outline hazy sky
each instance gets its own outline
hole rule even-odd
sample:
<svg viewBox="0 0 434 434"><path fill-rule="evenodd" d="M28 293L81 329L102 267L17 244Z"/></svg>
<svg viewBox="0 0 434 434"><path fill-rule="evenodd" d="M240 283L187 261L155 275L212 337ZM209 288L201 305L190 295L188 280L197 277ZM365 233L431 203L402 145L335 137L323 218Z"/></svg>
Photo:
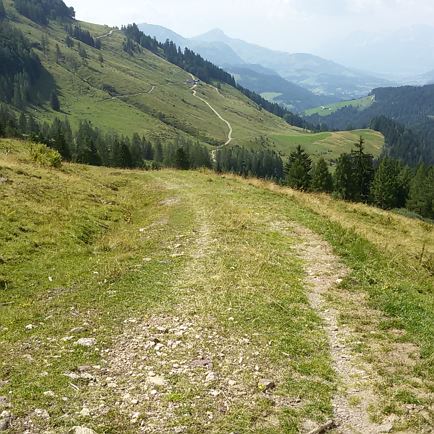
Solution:
<svg viewBox="0 0 434 434"><path fill-rule="evenodd" d="M328 41L343 37L357 30L372 31L395 29L405 26L420 24L434 25L434 0L428 0L121 0L64 0L76 9L78 19L104 24L117 25L134 22L139 23L145 22L165 26L185 36L193 36L207 31L213 28L221 28L229 35L272 48L295 52L309 51L316 52Z"/></svg>

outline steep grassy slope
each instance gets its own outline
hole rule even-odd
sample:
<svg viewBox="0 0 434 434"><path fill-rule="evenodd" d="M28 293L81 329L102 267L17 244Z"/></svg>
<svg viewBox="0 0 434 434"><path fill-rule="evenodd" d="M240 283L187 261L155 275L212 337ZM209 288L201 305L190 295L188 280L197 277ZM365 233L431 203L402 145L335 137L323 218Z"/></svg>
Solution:
<svg viewBox="0 0 434 434"><path fill-rule="evenodd" d="M79 23L84 30L89 30L94 37L101 36L102 47L100 51L81 43L89 55L85 63L79 56L76 41L74 48L68 48L65 43L66 32L61 24L52 22L48 28L44 28L13 12L10 0L5 3L16 24L35 45L40 45L43 35L47 36L49 43L49 52L45 56L40 50L36 49L44 65L54 79L59 94L63 115L67 116L76 127L80 119L88 119L104 130L113 130L121 134L143 133L152 138L170 139L179 134L213 145L220 145L226 142L228 133L227 125L218 118L208 106L193 96L187 81L192 78L186 72L146 50L131 56L123 51L122 46L125 39L120 31L102 26L85 23ZM214 87L201 83L197 91L233 126L233 145L251 146L255 138L274 135L285 136L299 135L297 129L291 127L282 120L263 110L236 90L225 84L218 93ZM50 120L60 114L52 111L48 102L42 107L33 107L31 111L39 120ZM56 64L56 44L60 47L63 60ZM107 84L114 90L117 96L113 98L107 91ZM347 150L353 143L343 140L343 150ZM48 87L45 77L38 86L42 89ZM287 153L293 148L282 146L281 151ZM98 60L101 53L104 59L103 64Z"/></svg>
<svg viewBox="0 0 434 434"><path fill-rule="evenodd" d="M125 171L66 164L61 169L49 169L33 164L29 158L30 144L3 139L0 143L0 383L0 410L9 405L11 432L63 431L77 424L90 426L98 432L158 432L162 431L268 433L307 432L330 418L341 423L340 410L350 417L360 411L370 414L375 431L429 432L432 419L433 332L433 226L358 204L347 204L325 196L304 194L259 181L217 176L211 173L166 171L152 172ZM342 377L341 357L362 375L355 384ZM329 285L319 308L310 287L319 283ZM326 341L340 335L338 349ZM346 265L334 268L337 253ZM317 234L328 240L334 253ZM336 321L329 326L330 311ZM352 405L341 407L343 398Z"/></svg>

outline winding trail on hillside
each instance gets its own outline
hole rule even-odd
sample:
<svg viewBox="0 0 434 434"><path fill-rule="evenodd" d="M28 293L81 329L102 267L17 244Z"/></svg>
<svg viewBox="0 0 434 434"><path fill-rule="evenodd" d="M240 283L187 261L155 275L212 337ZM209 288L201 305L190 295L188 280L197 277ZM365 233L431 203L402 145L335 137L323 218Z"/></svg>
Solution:
<svg viewBox="0 0 434 434"><path fill-rule="evenodd" d="M233 139L232 134L233 134L233 130L232 126L229 121L228 121L222 117L218 111L207 101L203 98L197 95L197 83L191 87L192 93L193 91L193 96L205 103L214 113L220 120L226 124L229 130L227 140L224 145L220 146L219 149L230 144L231 143ZM197 80L197 78L192 74L190 74L192 80ZM220 93L217 88L213 88L216 89L217 93L221 94Z"/></svg>
<svg viewBox="0 0 434 434"><path fill-rule="evenodd" d="M111 30L107 33L100 36L97 36L96 39L101 39L112 36L115 31L117 31L117 29L113 29Z"/></svg>

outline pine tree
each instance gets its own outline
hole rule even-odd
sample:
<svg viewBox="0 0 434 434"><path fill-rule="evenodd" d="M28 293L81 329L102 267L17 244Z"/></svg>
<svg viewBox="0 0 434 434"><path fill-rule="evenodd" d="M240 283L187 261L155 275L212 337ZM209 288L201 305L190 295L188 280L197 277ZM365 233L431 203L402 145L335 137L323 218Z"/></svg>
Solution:
<svg viewBox="0 0 434 434"><path fill-rule="evenodd" d="M409 197L406 206L409 210L413 211L424 217L434 217L434 170L432 166L430 169L422 163L417 169L416 173L410 184Z"/></svg>
<svg viewBox="0 0 434 434"><path fill-rule="evenodd" d="M180 147L176 150L175 155L175 167L178 169L183 170L187 170L190 168L190 164L188 155L186 152L183 147Z"/></svg>
<svg viewBox="0 0 434 434"><path fill-rule="evenodd" d="M312 182L312 191L331 193L333 190L333 179L326 162L324 158L320 158L315 166L313 171Z"/></svg>
<svg viewBox="0 0 434 434"><path fill-rule="evenodd" d="M401 171L399 175L399 180L401 188L400 193L398 200L398 208L405 208L406 204L409 194L411 180L412 180L414 175L414 171L407 166L404 166Z"/></svg>
<svg viewBox="0 0 434 434"><path fill-rule="evenodd" d="M19 131L21 135L27 134L28 130L27 120L26 116L22 111L19 118L18 125Z"/></svg>
<svg viewBox="0 0 434 434"><path fill-rule="evenodd" d="M359 143L356 144L356 150L352 151L351 155L352 157L353 172L354 178L354 190L353 192L354 196L350 199L357 201L368 202L370 197L371 185L374 175L373 156L370 154L366 154L364 150L364 139L360 136Z"/></svg>
<svg viewBox="0 0 434 434"><path fill-rule="evenodd" d="M51 108L55 111L59 112L60 110L60 102L58 98L57 93L54 91L52 91L50 99L50 102Z"/></svg>
<svg viewBox="0 0 434 434"><path fill-rule="evenodd" d="M143 163L144 157L144 145L141 138L140 137L137 133L134 133L134 134L131 141L131 146L130 150L131 154L131 157L134 167L141 167Z"/></svg>
<svg viewBox="0 0 434 434"><path fill-rule="evenodd" d="M311 180L310 170L311 171L312 162L309 156L301 147L302 146L297 146L296 150L290 154L288 161L285 168L286 178L286 182L290 187L301 190L305 191L309 189Z"/></svg>
<svg viewBox="0 0 434 434"><path fill-rule="evenodd" d="M51 125L49 132L49 145L58 151L64 159L68 160L71 158L70 149L69 147L71 142L69 137L70 131L69 123L60 121L57 117Z"/></svg>
<svg viewBox="0 0 434 434"><path fill-rule="evenodd" d="M46 58L47 56L48 58L49 51L50 49L49 44L49 40L46 34L45 33L42 35L41 42L41 47L43 52Z"/></svg>
<svg viewBox="0 0 434 434"><path fill-rule="evenodd" d="M58 44L56 44L56 63L59 64L62 62L63 58L63 57L62 53Z"/></svg>
<svg viewBox="0 0 434 434"><path fill-rule="evenodd" d="M351 200L354 196L355 185L354 184L353 169L352 160L349 154L343 153L345 154L341 154L337 162L335 173L335 179L334 183L335 187L335 191L338 197L345 200Z"/></svg>
<svg viewBox="0 0 434 434"><path fill-rule="evenodd" d="M6 12L3 2L3 0L0 0L0 21L6 18L7 14L6 16Z"/></svg>
<svg viewBox="0 0 434 434"><path fill-rule="evenodd" d="M373 198L375 204L384 209L391 209L399 207L402 201L403 191L402 179L400 177L402 170L402 166L399 161L388 158L384 158L376 171L372 185L371 191Z"/></svg>
<svg viewBox="0 0 434 434"><path fill-rule="evenodd" d="M14 106L21 109L24 108L24 101L23 97L22 90L19 83L17 82L14 83L13 94L13 99L12 101Z"/></svg>
<svg viewBox="0 0 434 434"><path fill-rule="evenodd" d="M87 121L81 121L79 127L76 137L76 144L75 161L79 163L88 164L97 166L101 165L101 159L98 153L96 146L97 137L97 133L92 127L91 123Z"/></svg>
<svg viewBox="0 0 434 434"><path fill-rule="evenodd" d="M159 163L163 162L164 157L163 156L163 149L160 141L157 138L157 140L154 147L154 160Z"/></svg>

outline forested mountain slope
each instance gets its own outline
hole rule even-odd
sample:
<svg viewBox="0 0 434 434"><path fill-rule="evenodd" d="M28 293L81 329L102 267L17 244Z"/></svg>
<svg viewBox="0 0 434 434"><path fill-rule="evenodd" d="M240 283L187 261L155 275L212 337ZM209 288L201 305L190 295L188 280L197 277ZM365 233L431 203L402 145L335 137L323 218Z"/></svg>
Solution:
<svg viewBox="0 0 434 434"><path fill-rule="evenodd" d="M394 88L382 88L374 89L371 94L373 98L369 104L361 104L357 107L353 106L348 106L329 114L323 110L318 110L318 114L305 117L310 121L326 123L328 127L336 129L373 127L384 133L389 130L387 144L392 152L397 151L395 155L413 164L423 161L430 163L434 162L434 85L419 86L406 86Z"/></svg>

